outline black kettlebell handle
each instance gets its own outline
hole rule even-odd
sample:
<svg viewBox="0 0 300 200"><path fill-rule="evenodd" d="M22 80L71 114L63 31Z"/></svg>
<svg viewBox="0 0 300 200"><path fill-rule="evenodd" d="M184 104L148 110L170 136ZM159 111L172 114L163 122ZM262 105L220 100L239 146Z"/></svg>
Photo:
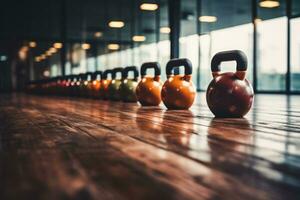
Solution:
<svg viewBox="0 0 300 200"><path fill-rule="evenodd" d="M146 70L152 68L154 69L154 72L155 76L160 76L161 74L161 67L159 63L157 62L146 62L148 63L143 63L141 67L141 75L143 78L146 74Z"/></svg>
<svg viewBox="0 0 300 200"><path fill-rule="evenodd" d="M102 71L97 71L93 73L93 79L91 80L96 80L99 74L100 79L99 79L100 81L103 77L103 75Z"/></svg>
<svg viewBox="0 0 300 200"><path fill-rule="evenodd" d="M81 81L85 79L86 75L87 74L81 73L79 74L78 75L78 80L82 80Z"/></svg>
<svg viewBox="0 0 300 200"><path fill-rule="evenodd" d="M86 80L89 80L89 77L91 81L92 80L93 74L92 72L87 72L86 75Z"/></svg>
<svg viewBox="0 0 300 200"><path fill-rule="evenodd" d="M114 68L113 71L112 75L114 80L115 78L116 80L117 74L118 73L120 73L122 78L123 76L123 68L121 67L117 67L119 68Z"/></svg>
<svg viewBox="0 0 300 200"><path fill-rule="evenodd" d="M75 82L75 84L78 80L79 82L79 74L75 75L73 75L72 78L72 82Z"/></svg>
<svg viewBox="0 0 300 200"><path fill-rule="evenodd" d="M190 60L185 58L181 58L183 59L173 59L168 62L166 68L166 75L168 76L173 74L172 70L176 67L184 66L184 74L187 75L191 75L192 73L192 64Z"/></svg>
<svg viewBox="0 0 300 200"><path fill-rule="evenodd" d="M107 79L109 73L110 75L111 73L112 79L114 79L114 75L113 70L109 69L108 69L104 71L102 75L102 79Z"/></svg>
<svg viewBox="0 0 300 200"><path fill-rule="evenodd" d="M67 77L67 81L71 81L72 82L74 78L74 75L68 75Z"/></svg>
<svg viewBox="0 0 300 200"><path fill-rule="evenodd" d="M94 80L96 80L97 76L98 75L94 72L95 73L92 73L91 78L92 82Z"/></svg>
<svg viewBox="0 0 300 200"><path fill-rule="evenodd" d="M129 67L125 67L122 73L122 79L127 79L130 71L132 71L134 74L134 80L137 80L139 75L139 72L137 67L135 66L127 66Z"/></svg>
<svg viewBox="0 0 300 200"><path fill-rule="evenodd" d="M226 51L220 52L214 55L211 62L211 69L213 77L220 75L221 67L221 63L225 61L236 61L237 65L236 66L236 74L242 81L245 77L247 68L248 60L247 62L247 57L244 52L243 52L239 50L232 50L230 51Z"/></svg>
<svg viewBox="0 0 300 200"><path fill-rule="evenodd" d="M73 75L72 78L73 83L74 81L78 81L78 75Z"/></svg>

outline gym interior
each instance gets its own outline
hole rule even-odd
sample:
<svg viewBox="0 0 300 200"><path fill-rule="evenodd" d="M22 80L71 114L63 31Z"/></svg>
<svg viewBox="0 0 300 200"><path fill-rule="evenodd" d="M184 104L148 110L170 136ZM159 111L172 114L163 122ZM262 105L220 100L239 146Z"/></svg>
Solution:
<svg viewBox="0 0 300 200"><path fill-rule="evenodd" d="M294 0L29 0L25 1L2 0L0 12L0 199L205 199L300 199L300 0Z"/></svg>

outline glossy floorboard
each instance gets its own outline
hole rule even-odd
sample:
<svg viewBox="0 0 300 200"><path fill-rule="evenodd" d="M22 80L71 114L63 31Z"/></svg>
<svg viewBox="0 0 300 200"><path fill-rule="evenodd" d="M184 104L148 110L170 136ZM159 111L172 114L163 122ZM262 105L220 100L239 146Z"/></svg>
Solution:
<svg viewBox="0 0 300 200"><path fill-rule="evenodd" d="M136 104L74 98L33 96L22 94L0 95L0 199L231 199L300 199L300 96L257 95L253 109L244 119L214 119L206 106L204 94L199 94L196 104L188 111L167 111L163 106L143 108Z"/></svg>

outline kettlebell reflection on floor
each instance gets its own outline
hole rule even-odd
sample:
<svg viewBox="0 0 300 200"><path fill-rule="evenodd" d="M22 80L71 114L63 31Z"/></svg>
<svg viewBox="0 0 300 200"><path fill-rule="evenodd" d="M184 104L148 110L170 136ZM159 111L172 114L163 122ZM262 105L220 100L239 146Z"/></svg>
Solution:
<svg viewBox="0 0 300 200"><path fill-rule="evenodd" d="M150 106L148 107L140 107L137 109L136 116L136 123L137 125L140 129L148 131L154 134L160 134L162 129L163 114L163 110L159 107L155 106L155 107Z"/></svg>
<svg viewBox="0 0 300 200"><path fill-rule="evenodd" d="M208 145L210 149L211 161L214 163L219 164L224 162L229 159L239 163L246 161L247 157L245 156L247 152L251 151L251 146L253 143L253 136L254 132L248 120L244 118L226 119L217 118L213 118L210 123L207 130L207 137ZM239 127L239 129L236 128Z"/></svg>
<svg viewBox="0 0 300 200"><path fill-rule="evenodd" d="M194 126L194 116L191 110L168 110L163 113L162 128L162 130L163 136L167 143L169 147L174 148L179 146L183 147L186 151L190 149L190 140L195 131ZM186 119L183 122L182 119Z"/></svg>

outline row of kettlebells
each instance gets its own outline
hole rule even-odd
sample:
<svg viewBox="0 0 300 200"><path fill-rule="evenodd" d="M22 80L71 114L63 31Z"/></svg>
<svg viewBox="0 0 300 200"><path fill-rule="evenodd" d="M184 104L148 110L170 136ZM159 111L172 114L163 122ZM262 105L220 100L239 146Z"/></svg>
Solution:
<svg viewBox="0 0 300 200"><path fill-rule="evenodd" d="M196 94L196 90L192 81L192 63L187 59L172 59L167 63L166 70L167 79L164 84L160 81L161 70L160 65L156 62L149 62L142 65L140 70L141 80L138 82L139 73L137 67L133 66L122 68L109 69L103 72L98 71L94 73L89 73L77 75L73 75L34 82L30 83L27 91L35 93L74 96L101 98L105 100L132 102L138 101L143 106L158 106L163 101L164 105L169 109L189 109L193 104ZM247 67L247 58L244 53L238 50L226 51L218 53L214 56L211 62L211 68L213 79L208 87L206 95L207 103L211 111L218 117L242 117L249 111L252 105L254 95L252 87L248 80L245 78ZM221 73L221 63L225 61L236 61L236 72L231 72ZM174 74L174 69L183 66L184 68L184 75ZM148 69L154 69L154 76L147 75ZM133 78L129 78L130 73L133 73ZM111 79L107 79L110 74Z"/></svg>

